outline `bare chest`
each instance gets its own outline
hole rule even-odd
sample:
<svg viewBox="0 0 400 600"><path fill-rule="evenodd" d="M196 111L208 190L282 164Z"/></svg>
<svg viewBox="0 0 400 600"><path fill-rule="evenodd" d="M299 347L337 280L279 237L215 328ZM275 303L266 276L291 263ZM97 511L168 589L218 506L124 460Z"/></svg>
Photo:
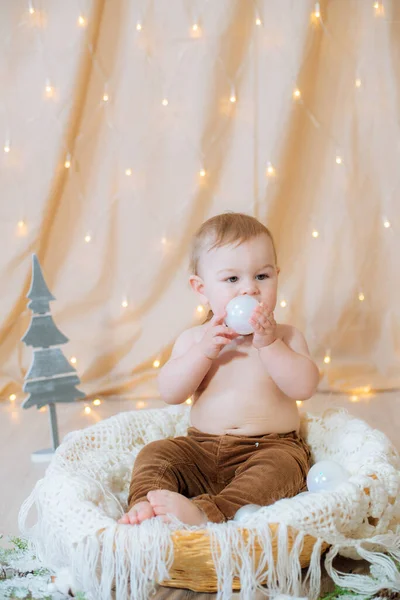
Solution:
<svg viewBox="0 0 400 600"><path fill-rule="evenodd" d="M252 336L243 336L224 347L193 396L194 401L191 411L191 422L194 427L210 433L220 434L236 432L237 434L254 435L270 432L285 432L297 429L299 418L296 404L284 395L272 379L265 364L261 360L259 352L252 344Z"/></svg>
<svg viewBox="0 0 400 600"><path fill-rule="evenodd" d="M265 386L268 380L272 383L271 379L265 366L261 361L258 350L252 346L251 336L241 336L223 348L218 357L213 363L205 378L200 386L199 391L207 388L212 381L214 386L220 385L226 387L229 383L229 387L245 385L248 390L251 387L261 385Z"/></svg>

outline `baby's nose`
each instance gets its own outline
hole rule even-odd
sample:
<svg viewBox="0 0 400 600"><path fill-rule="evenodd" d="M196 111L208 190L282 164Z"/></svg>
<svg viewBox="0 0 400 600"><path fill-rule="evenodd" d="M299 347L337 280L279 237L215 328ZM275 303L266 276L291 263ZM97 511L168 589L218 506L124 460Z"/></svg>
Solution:
<svg viewBox="0 0 400 600"><path fill-rule="evenodd" d="M256 285L256 284L253 283L243 288L241 295L250 295L252 296L258 294L258 289Z"/></svg>

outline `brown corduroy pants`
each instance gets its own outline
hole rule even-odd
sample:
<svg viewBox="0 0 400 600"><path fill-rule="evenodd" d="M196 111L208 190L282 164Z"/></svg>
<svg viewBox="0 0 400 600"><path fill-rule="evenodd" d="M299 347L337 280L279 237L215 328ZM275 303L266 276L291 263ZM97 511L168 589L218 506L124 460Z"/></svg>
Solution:
<svg viewBox="0 0 400 600"><path fill-rule="evenodd" d="M296 431L281 434L271 433L258 436L250 436L229 434L217 435L202 432L191 426L186 436L164 439L149 443L139 452L134 465L128 500L129 509L139 501L147 500L146 496L149 491L163 489L177 492L189 498L206 514L208 521L217 523L232 519L239 508L248 504L269 505L280 499L291 497L306 489L306 476L311 465L309 448Z"/></svg>

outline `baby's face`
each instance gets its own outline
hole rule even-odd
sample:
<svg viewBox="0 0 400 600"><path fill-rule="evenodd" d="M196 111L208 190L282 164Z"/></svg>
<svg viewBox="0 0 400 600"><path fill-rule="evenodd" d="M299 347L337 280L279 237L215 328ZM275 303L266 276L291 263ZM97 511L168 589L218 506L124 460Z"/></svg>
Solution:
<svg viewBox="0 0 400 600"><path fill-rule="evenodd" d="M275 263L273 245L268 235L262 234L236 246L232 245L226 245L203 253L200 258L199 265L199 279L204 283L197 289L208 302L213 313L217 315L223 314L229 301L235 297L246 294L252 296L259 302L263 302L270 310L274 310L277 299L277 286L279 270Z"/></svg>

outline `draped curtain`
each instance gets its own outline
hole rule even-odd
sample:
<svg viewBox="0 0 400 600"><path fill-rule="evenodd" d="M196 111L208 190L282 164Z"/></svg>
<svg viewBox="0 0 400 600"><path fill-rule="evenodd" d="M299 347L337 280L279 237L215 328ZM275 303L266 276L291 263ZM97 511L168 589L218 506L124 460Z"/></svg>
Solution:
<svg viewBox="0 0 400 600"><path fill-rule="evenodd" d="M156 370L167 360L173 341L182 330L202 322L206 315L188 284L188 253L192 234L206 218L225 211L241 211L257 217L271 229L276 242L280 272L276 321L290 323L302 330L321 371L320 390L390 389L400 385L399 189L400 165L400 3L396 1L328 0L317 3L306 0L31 0L0 4L0 273L0 396L20 393L33 353L20 342L31 321L26 295L31 282L31 253L38 255L48 287L57 299L50 304L55 323L71 341L61 349L76 368L87 396L121 394L136 398L157 397Z"/></svg>

